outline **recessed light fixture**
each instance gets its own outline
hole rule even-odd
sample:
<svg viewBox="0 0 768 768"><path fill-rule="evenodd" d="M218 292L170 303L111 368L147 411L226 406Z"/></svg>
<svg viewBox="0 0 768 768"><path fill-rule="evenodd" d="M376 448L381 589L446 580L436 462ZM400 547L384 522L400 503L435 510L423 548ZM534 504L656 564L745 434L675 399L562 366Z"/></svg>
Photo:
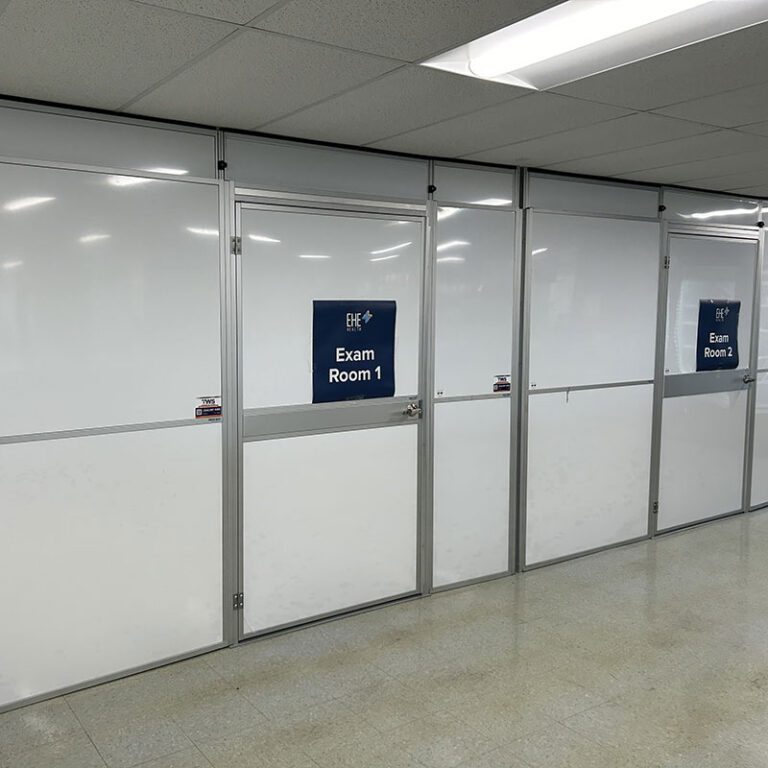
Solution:
<svg viewBox="0 0 768 768"><path fill-rule="evenodd" d="M3 209L10 212L14 212L39 205L51 201L55 200L55 197L49 196L33 196L18 199L7 203L3 206Z"/></svg>
<svg viewBox="0 0 768 768"><path fill-rule="evenodd" d="M399 258L400 254L391 254L389 255L376 257L369 260L371 262L379 262Z"/></svg>
<svg viewBox="0 0 768 768"><path fill-rule="evenodd" d="M371 251L371 255L377 255L386 253L401 249L406 247L412 244L412 240L407 242L401 243L393 246L377 250Z"/></svg>
<svg viewBox="0 0 768 768"><path fill-rule="evenodd" d="M218 237L219 233L219 229L196 227L186 227L187 231L193 234L204 236Z"/></svg>
<svg viewBox="0 0 768 768"><path fill-rule="evenodd" d="M91 234L82 236L77 240L81 243L91 243L111 238L109 234Z"/></svg>
<svg viewBox="0 0 768 768"><path fill-rule="evenodd" d="M185 169L176 168L160 167L156 167L152 168L143 169L149 172L168 175L181 176L188 175L189 171Z"/></svg>
<svg viewBox="0 0 768 768"><path fill-rule="evenodd" d="M253 234L249 234L248 237L252 240L257 242L270 243L280 243L281 240L263 235Z"/></svg>
<svg viewBox="0 0 768 768"><path fill-rule="evenodd" d="M436 245L436 251L439 252L452 248L460 246L465 246L471 244L467 241L459 240L452 240Z"/></svg>
<svg viewBox="0 0 768 768"><path fill-rule="evenodd" d="M743 28L768 20L768 3L763 0L613 0L569 0L423 62L427 66L479 78L537 90L550 88Z"/></svg>
<svg viewBox="0 0 768 768"><path fill-rule="evenodd" d="M108 183L113 186L118 187L127 187L145 184L152 182L154 180L149 178L136 176L125 176L113 175L108 177Z"/></svg>
<svg viewBox="0 0 768 768"><path fill-rule="evenodd" d="M320 254L299 254L299 258L305 259L316 260L325 260L332 258L328 255Z"/></svg>
<svg viewBox="0 0 768 768"><path fill-rule="evenodd" d="M464 262L465 258L462 256L443 256L445 257L440 257L436 259L436 263L455 263Z"/></svg>

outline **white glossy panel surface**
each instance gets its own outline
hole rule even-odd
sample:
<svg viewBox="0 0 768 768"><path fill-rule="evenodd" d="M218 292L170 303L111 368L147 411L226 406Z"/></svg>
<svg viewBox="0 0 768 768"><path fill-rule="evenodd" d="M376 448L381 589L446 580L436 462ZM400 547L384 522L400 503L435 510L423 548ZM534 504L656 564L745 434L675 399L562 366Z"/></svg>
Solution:
<svg viewBox="0 0 768 768"><path fill-rule="evenodd" d="M696 237L672 236L670 240L670 255L665 362L665 374L695 373L699 307L700 299L725 299L741 301L739 324L739 368L749 368L752 310L757 250L756 244L742 241Z"/></svg>
<svg viewBox="0 0 768 768"><path fill-rule="evenodd" d="M768 369L768 261L764 260L761 280L760 303L758 354L758 369Z"/></svg>
<svg viewBox="0 0 768 768"><path fill-rule="evenodd" d="M492 171L485 169L437 164L434 169L434 183L437 188L433 198L442 202L451 203L463 203L512 208L517 197L517 175L515 171Z"/></svg>
<svg viewBox="0 0 768 768"><path fill-rule="evenodd" d="M145 183L115 186L112 182L129 178L2 164L0 171L0 382L0 434L17 434L191 418L199 396L220 394L218 194L215 185L152 180ZM36 205L27 205L33 198L49 199Z"/></svg>
<svg viewBox="0 0 768 768"><path fill-rule="evenodd" d="M161 172L170 171L174 174L214 178L216 173L215 136L213 132L206 134L120 123L108 120L0 107L0 156L4 157L98 166L113 169L128 169Z"/></svg>
<svg viewBox="0 0 768 768"><path fill-rule="evenodd" d="M494 376L511 374L514 317L513 292L515 272L515 216L512 212L449 208L452 214L437 222L436 237L435 362L435 390L438 396L485 394L493 392Z"/></svg>
<svg viewBox="0 0 768 768"><path fill-rule="evenodd" d="M509 569L510 470L510 399L502 399L440 403L435 408L434 465L434 585L440 586L503 572Z"/></svg>
<svg viewBox="0 0 768 768"><path fill-rule="evenodd" d="M660 530L679 526L738 510L742 504L743 468L747 391L737 391L682 397L666 398L663 403L658 526Z"/></svg>
<svg viewBox="0 0 768 768"><path fill-rule="evenodd" d="M5 445L0 445L0 601L3 628L0 634L0 706L215 644L222 640L221 425L207 425Z"/></svg>
<svg viewBox="0 0 768 768"><path fill-rule="evenodd" d="M756 200L721 196L712 196L664 189L663 200L665 207L663 218L691 224L715 224L748 226L755 227L761 216L760 205Z"/></svg>
<svg viewBox="0 0 768 768"><path fill-rule="evenodd" d="M764 373L757 376L754 445L751 496L751 506L768 504L768 373Z"/></svg>
<svg viewBox="0 0 768 768"><path fill-rule="evenodd" d="M416 585L417 504L417 425L409 425L245 443L243 459L244 529L244 628L249 633L413 591Z"/></svg>
<svg viewBox="0 0 768 768"><path fill-rule="evenodd" d="M653 379L654 365L659 258L658 248L659 224L651 222L544 214L535 214L531 219L529 246L531 277L530 300L530 386L535 389Z"/></svg>
<svg viewBox="0 0 768 768"><path fill-rule="evenodd" d="M332 194L361 198L395 198L425 202L427 195L427 162L423 161L302 144L250 139L229 135L226 139L227 178L235 181L238 186L247 186L258 189L283 190L298 193Z"/></svg>
<svg viewBox="0 0 768 768"><path fill-rule="evenodd" d="M653 396L653 385L561 393L538 394L529 397L526 564L530 565L640 537L647 533L651 451L651 431Z"/></svg>
<svg viewBox="0 0 768 768"><path fill-rule="evenodd" d="M395 351L396 395L410 395L418 392L418 372L422 245L422 226L420 222L349 216L244 209L242 213L243 399L245 408L311 403L312 397L312 301L318 299L396 300L397 304Z"/></svg>
<svg viewBox="0 0 768 768"><path fill-rule="evenodd" d="M658 214L658 193L656 189L621 185L602 184L588 181L581 181L554 176L532 174L529 183L529 205L540 210L567 211L601 214L609 214L655 218Z"/></svg>

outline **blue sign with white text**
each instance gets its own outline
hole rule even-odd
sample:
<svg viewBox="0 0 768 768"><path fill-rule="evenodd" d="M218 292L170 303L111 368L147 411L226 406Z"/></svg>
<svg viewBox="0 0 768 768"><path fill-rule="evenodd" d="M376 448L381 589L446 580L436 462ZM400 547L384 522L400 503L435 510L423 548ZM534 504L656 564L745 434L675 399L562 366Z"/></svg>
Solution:
<svg viewBox="0 0 768 768"><path fill-rule="evenodd" d="M709 300L700 300L698 324L697 351L697 371L706 371L737 368L739 364L738 337L738 327L741 301L707 299Z"/></svg>
<svg viewBox="0 0 768 768"><path fill-rule="evenodd" d="M314 300L313 305L313 403L319 403L374 398L392 397L395 392L394 356L396 311L396 301Z"/></svg>

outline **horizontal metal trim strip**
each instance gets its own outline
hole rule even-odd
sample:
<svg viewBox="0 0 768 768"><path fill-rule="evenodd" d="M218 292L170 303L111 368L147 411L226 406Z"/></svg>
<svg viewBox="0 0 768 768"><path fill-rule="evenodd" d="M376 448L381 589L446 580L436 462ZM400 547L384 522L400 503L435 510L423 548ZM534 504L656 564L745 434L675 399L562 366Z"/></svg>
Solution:
<svg viewBox="0 0 768 768"><path fill-rule="evenodd" d="M744 390L749 388L749 384L744 383L743 377L751 372L747 369L737 369L739 370L715 371L705 371L693 373L666 375L664 379L664 397L668 398Z"/></svg>
<svg viewBox="0 0 768 768"><path fill-rule="evenodd" d="M710 225L694 224L688 225L677 221L671 222L667 221L667 231L670 237L691 237L706 238L714 240L731 239L749 242L757 245L760 237L760 229L753 227L730 225L720 225L714 224Z"/></svg>
<svg viewBox="0 0 768 768"><path fill-rule="evenodd" d="M529 395L557 393L564 393L605 389L609 389L649 385L654 383L653 379L642 380L612 383L608 384L604 383L587 385L579 385L567 387L561 387L534 389L527 390Z"/></svg>
<svg viewBox="0 0 768 768"><path fill-rule="evenodd" d="M427 206L426 201L422 203L383 199L319 195L276 190L265 190L242 187L235 187L235 194L238 201L242 198L244 202L251 200L272 200L279 204L293 201L303 203L339 206L361 206L367 209L379 209L383 211L412 211L425 214Z"/></svg>
<svg viewBox="0 0 768 768"><path fill-rule="evenodd" d="M534 570L548 566L570 561L620 547L627 546L647 541L650 539L650 535L646 534L641 536L619 541L594 548L577 552L559 557L524 565L522 569L524 572Z"/></svg>
<svg viewBox="0 0 768 768"><path fill-rule="evenodd" d="M244 443L309 436L383 428L391 428L417 426L421 419L404 419L394 422L375 422L346 425L332 425L310 429L309 428L278 432L252 433L242 436L242 442Z"/></svg>
<svg viewBox="0 0 768 768"><path fill-rule="evenodd" d="M540 214L559 215L577 217L634 221L645 221L660 224L660 219L656 217L640 216L634 216L626 214L616 214L596 212L589 212L562 210L542 209L528 206L530 207L525 209L533 214Z"/></svg>
<svg viewBox="0 0 768 768"><path fill-rule="evenodd" d="M199 426L211 424L222 424L222 418L213 419L190 419L118 425L113 426L49 432L24 434L0 437L0 445L31 442L85 437L121 433L144 431L190 426Z"/></svg>
<svg viewBox="0 0 768 768"><path fill-rule="evenodd" d="M505 399L510 398L511 394L510 392L500 392L498 393L489 393L473 395L441 396L435 396L434 401L435 404L444 403L482 400Z"/></svg>
<svg viewBox="0 0 768 768"><path fill-rule="evenodd" d="M749 506L749 512L755 512L766 511L768 508L768 501Z"/></svg>
<svg viewBox="0 0 768 768"><path fill-rule="evenodd" d="M453 582L433 587L432 592L434 594L446 592L453 590L476 585L509 577L514 575L510 569L505 571L497 572L456 582Z"/></svg>
<svg viewBox="0 0 768 768"><path fill-rule="evenodd" d="M735 510L709 517L696 520L676 526L657 530L656 536L659 536L692 530L699 526L710 523L714 523L734 517L745 513L742 509Z"/></svg>

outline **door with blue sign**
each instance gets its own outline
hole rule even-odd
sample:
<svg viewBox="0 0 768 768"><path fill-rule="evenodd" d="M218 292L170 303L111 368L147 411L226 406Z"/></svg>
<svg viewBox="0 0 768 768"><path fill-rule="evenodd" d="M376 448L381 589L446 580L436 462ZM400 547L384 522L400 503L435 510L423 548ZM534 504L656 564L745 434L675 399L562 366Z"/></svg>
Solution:
<svg viewBox="0 0 768 768"><path fill-rule="evenodd" d="M241 636L250 636L418 593L421 589L418 542L421 511L419 501L422 441L422 305L425 220L422 215L276 206L242 202L238 207L240 297L241 481L242 591Z"/></svg>
<svg viewBox="0 0 768 768"><path fill-rule="evenodd" d="M752 416L756 347L752 329L758 261L758 233L730 236L702 229L698 231L667 232L666 268L662 274L667 293L663 396L661 412L657 530L667 530L741 511L749 504L745 481L750 460L746 438Z"/></svg>

